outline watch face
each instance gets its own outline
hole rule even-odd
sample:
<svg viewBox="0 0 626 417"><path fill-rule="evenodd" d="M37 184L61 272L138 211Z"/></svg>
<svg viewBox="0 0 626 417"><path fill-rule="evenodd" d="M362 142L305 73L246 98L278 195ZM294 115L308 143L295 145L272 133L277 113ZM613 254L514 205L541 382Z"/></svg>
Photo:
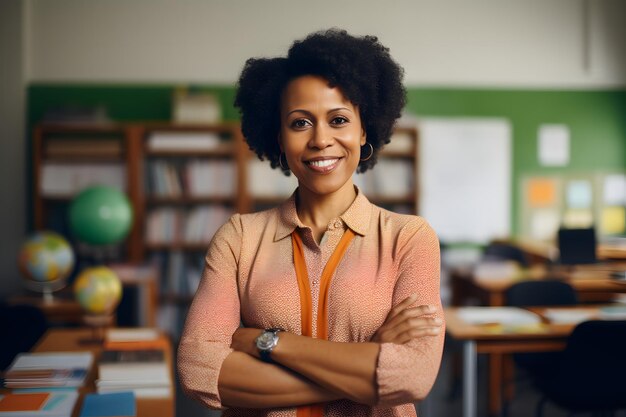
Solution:
<svg viewBox="0 0 626 417"><path fill-rule="evenodd" d="M274 333L270 332L263 332L256 340L257 348L263 350L269 349L273 347L275 344L276 335Z"/></svg>

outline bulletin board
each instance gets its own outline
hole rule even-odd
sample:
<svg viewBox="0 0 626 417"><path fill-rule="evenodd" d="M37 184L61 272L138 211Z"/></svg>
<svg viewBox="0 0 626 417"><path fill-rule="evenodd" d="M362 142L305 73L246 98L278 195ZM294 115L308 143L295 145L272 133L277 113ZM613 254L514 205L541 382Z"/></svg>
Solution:
<svg viewBox="0 0 626 417"><path fill-rule="evenodd" d="M622 171L610 172L587 172L547 175L527 175L522 177L520 190L522 194L520 200L522 217L520 229L524 238L537 241L554 241L559 227L578 228L595 227L598 237L623 236L626 232L626 173Z"/></svg>
<svg viewBox="0 0 626 417"><path fill-rule="evenodd" d="M484 244L495 238L509 237L510 233L512 150L511 127L508 119L480 118L423 118L418 121L420 134L420 204L419 213L433 226L441 241L450 243L459 242L472 242Z"/></svg>

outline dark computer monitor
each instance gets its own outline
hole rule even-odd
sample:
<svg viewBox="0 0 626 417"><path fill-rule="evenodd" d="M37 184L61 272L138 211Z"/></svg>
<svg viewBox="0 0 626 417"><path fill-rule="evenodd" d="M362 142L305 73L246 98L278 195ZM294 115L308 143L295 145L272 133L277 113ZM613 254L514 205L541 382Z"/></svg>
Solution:
<svg viewBox="0 0 626 417"><path fill-rule="evenodd" d="M596 243L595 228L590 228L571 229L565 228L560 228L558 232L558 245L560 253L560 263L565 265L586 264L597 263L596 252Z"/></svg>

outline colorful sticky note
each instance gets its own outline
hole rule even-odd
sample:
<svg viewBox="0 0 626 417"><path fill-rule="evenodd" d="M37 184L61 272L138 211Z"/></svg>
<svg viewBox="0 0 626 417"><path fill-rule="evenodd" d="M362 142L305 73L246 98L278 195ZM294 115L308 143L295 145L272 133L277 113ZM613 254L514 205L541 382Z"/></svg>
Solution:
<svg viewBox="0 0 626 417"><path fill-rule="evenodd" d="M567 206L571 209L586 209L591 207L592 203L592 189L590 181L584 180L574 180L567 183Z"/></svg>
<svg viewBox="0 0 626 417"><path fill-rule="evenodd" d="M591 210L587 209L568 209L564 214L563 219L563 223L565 227L570 228L587 228L593 226L593 214Z"/></svg>
<svg viewBox="0 0 626 417"><path fill-rule="evenodd" d="M558 228L559 227L560 219L559 213L557 209L540 209L532 211L530 225L531 238L534 240L551 240L555 239Z"/></svg>
<svg viewBox="0 0 626 417"><path fill-rule="evenodd" d="M618 174L614 174L608 175L604 178L603 196L604 204L609 205L622 205L626 204L626 175Z"/></svg>
<svg viewBox="0 0 626 417"><path fill-rule="evenodd" d="M553 179L543 178L535 178L529 180L527 184L527 192L528 204L530 208L548 207L556 204L556 183Z"/></svg>
<svg viewBox="0 0 626 417"><path fill-rule="evenodd" d="M626 230L626 208L622 206L616 206L612 207L607 207L602 210L601 217L601 230L603 234L623 234Z"/></svg>

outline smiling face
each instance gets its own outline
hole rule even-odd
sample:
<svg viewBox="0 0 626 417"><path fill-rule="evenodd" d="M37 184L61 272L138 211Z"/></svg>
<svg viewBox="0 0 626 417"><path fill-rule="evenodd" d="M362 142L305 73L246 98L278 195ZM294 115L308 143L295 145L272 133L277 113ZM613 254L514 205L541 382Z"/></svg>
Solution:
<svg viewBox="0 0 626 417"><path fill-rule="evenodd" d="M359 109L349 101L337 87L331 88L323 77L306 75L292 80L286 87L281 99L281 124L279 142L282 151L292 172L298 179L301 192L308 192L322 196L345 190L353 192L352 177L359 163L361 146L365 144L366 138L361 122Z"/></svg>

